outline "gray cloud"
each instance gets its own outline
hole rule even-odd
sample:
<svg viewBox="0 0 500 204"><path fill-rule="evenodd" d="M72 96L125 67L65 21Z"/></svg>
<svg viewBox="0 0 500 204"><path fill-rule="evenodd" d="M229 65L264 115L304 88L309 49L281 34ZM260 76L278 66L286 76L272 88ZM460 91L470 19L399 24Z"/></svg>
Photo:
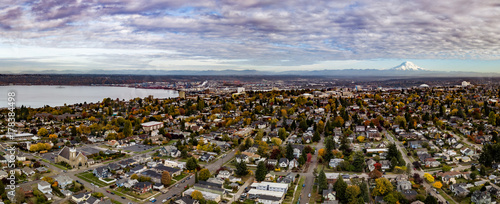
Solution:
<svg viewBox="0 0 500 204"><path fill-rule="evenodd" d="M175 51L179 54L147 56L151 60L157 59L172 60L205 58L227 60L243 59L246 64L260 66L283 66L315 64L322 61L337 60L395 58L428 59L500 59L500 21L500 6L493 0L474 1L466 0L441 1L429 0L390 0L374 2L369 0L347 1L314 1L292 0L288 1L256 0L224 0L214 1L156 0L140 1L132 0L40 0L33 3L11 1L12 5L0 3L0 37L20 44L47 47L83 47L133 49L165 49ZM107 60L101 56L86 58L103 66L117 57L109 55ZM137 67L149 67L147 59L140 63L130 63Z"/></svg>

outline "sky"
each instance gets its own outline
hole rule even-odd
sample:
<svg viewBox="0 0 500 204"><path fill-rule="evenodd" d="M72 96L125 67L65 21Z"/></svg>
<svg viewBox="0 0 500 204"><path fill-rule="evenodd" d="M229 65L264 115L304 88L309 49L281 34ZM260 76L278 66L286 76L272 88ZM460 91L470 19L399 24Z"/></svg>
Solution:
<svg viewBox="0 0 500 204"><path fill-rule="evenodd" d="M35 1L13 0L1 0L0 5L0 73L52 70L115 70L128 69L151 70L251 70L273 71L339 69L384 69L394 67L405 61L410 61L426 69L438 71L455 71L500 72L500 3L496 0L386 0L382 1L364 0L279 0L69 0L41 0Z"/></svg>

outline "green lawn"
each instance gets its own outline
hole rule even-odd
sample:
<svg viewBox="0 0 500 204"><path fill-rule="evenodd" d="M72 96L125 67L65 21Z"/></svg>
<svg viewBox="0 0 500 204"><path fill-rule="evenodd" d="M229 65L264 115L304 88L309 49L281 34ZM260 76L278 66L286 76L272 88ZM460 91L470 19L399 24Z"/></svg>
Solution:
<svg viewBox="0 0 500 204"><path fill-rule="evenodd" d="M67 170L69 169L61 165L53 163L50 163L49 161L42 159L42 161L52 164L54 166L63 170Z"/></svg>
<svg viewBox="0 0 500 204"><path fill-rule="evenodd" d="M86 173L81 173L76 175L77 177L90 183L94 183L96 185L100 187L108 186L110 184L107 184L101 181L96 177L94 176L92 172L84 172Z"/></svg>
<svg viewBox="0 0 500 204"><path fill-rule="evenodd" d="M147 192L143 194L138 194L133 191L129 189L126 189L122 187L115 189L115 194L120 193L122 192L122 196L134 197L133 198L141 199L141 200L149 197L155 194L151 192ZM123 195L123 194L127 194L125 195Z"/></svg>
<svg viewBox="0 0 500 204"><path fill-rule="evenodd" d="M187 175L188 177L188 174L182 173L179 175L172 178L178 181L186 177Z"/></svg>
<svg viewBox="0 0 500 204"><path fill-rule="evenodd" d="M443 197L444 198L451 204L452 203L456 203L452 198L441 189L437 189L437 190Z"/></svg>
<svg viewBox="0 0 500 204"><path fill-rule="evenodd" d="M150 149L139 152L136 154L141 154L153 151L158 149L162 147L152 147L154 148L150 148Z"/></svg>
<svg viewBox="0 0 500 204"><path fill-rule="evenodd" d="M292 202L292 204L298 203L297 202L301 194L302 188L303 188L302 185L304 184L305 180L305 178L304 177L300 177L300 178L296 192Z"/></svg>

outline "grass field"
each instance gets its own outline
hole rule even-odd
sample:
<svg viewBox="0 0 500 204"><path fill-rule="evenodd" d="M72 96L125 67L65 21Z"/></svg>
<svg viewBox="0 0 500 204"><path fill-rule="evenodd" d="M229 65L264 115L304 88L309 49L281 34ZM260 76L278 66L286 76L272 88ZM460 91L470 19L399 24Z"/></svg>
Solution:
<svg viewBox="0 0 500 204"><path fill-rule="evenodd" d="M301 195L302 187L303 189L302 185L304 184L305 180L305 178L304 177L300 177L300 178L297 189L295 193L295 195L293 199L292 204L297 203L298 200Z"/></svg>
<svg viewBox="0 0 500 204"><path fill-rule="evenodd" d="M187 175L188 177L188 174L182 173L181 175L173 177L173 179L177 180L178 181L186 177Z"/></svg>
<svg viewBox="0 0 500 204"><path fill-rule="evenodd" d="M108 186L110 184L107 184L101 181L90 172L84 172L86 173L81 173L76 175L77 177L90 183L94 183L96 185L100 187Z"/></svg>

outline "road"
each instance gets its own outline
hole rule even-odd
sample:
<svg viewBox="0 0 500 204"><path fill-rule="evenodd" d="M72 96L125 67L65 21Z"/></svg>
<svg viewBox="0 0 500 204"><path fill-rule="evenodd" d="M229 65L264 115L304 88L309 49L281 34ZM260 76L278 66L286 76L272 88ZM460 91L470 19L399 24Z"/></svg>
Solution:
<svg viewBox="0 0 500 204"><path fill-rule="evenodd" d="M159 202L167 198L172 198L174 194L179 197L184 190L184 188L188 185L193 185L195 184L195 180L194 175L192 178L188 179L184 179L185 181L184 183L180 183L178 187L173 187L169 189L167 193L158 195L156 198ZM236 152L235 148L233 150L227 153L226 152L226 156L222 156L217 160L205 166L212 174L222 166L223 166L223 163L227 162L233 158Z"/></svg>
<svg viewBox="0 0 500 204"><path fill-rule="evenodd" d="M384 130L386 136L390 142L395 143L398 150L399 151L402 153L403 158L407 164L410 164L410 168L413 168L413 165L407 155L403 153L402 148L401 144L399 141L395 141L391 134ZM425 181L422 183L426 190L426 192L432 195L438 199L438 201L443 202L441 203L446 203L446 199L444 199L441 195L436 193L433 189L431 185ZM412 172L417 173L423 178L425 172L420 169Z"/></svg>

